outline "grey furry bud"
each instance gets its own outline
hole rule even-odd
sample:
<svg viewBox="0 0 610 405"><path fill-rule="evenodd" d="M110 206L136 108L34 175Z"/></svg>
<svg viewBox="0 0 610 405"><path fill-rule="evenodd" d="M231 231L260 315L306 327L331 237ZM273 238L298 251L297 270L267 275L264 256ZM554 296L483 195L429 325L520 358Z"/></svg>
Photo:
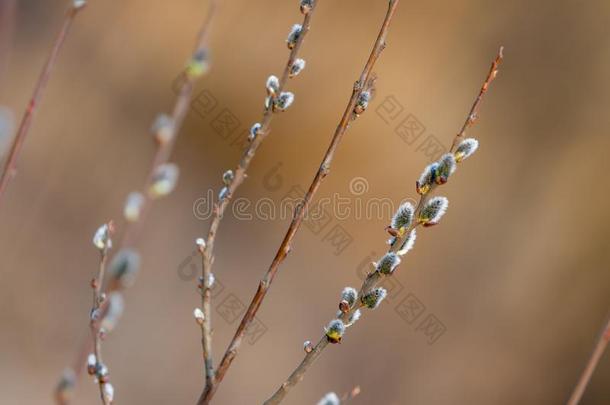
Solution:
<svg viewBox="0 0 610 405"><path fill-rule="evenodd" d="M229 185L230 185L234 178L235 177L233 171L231 170L227 170L223 175L223 183L228 186Z"/></svg>
<svg viewBox="0 0 610 405"><path fill-rule="evenodd" d="M351 287L345 287L342 292L341 295L341 299L347 301L350 307L353 306L356 301L358 294L357 290L355 288Z"/></svg>
<svg viewBox="0 0 610 405"><path fill-rule="evenodd" d="M266 85L267 92L269 96L275 96L278 92L280 87L280 83L278 78L274 75L270 75L267 80Z"/></svg>
<svg viewBox="0 0 610 405"><path fill-rule="evenodd" d="M364 296L362 298L362 303L368 307L368 308L373 309L377 308L379 305L387 295L387 290L383 288L379 287L380 288L376 288Z"/></svg>
<svg viewBox="0 0 610 405"><path fill-rule="evenodd" d="M87 358L87 371L89 375L93 375L96 373L97 361L96 356L92 353L90 353Z"/></svg>
<svg viewBox="0 0 610 405"><path fill-rule="evenodd" d="M318 405L340 405L341 402L339 398L336 393L332 392L328 392L317 404Z"/></svg>
<svg viewBox="0 0 610 405"><path fill-rule="evenodd" d="M294 24L287 38L286 42L289 49L293 49L296 45L302 32L302 26L299 24Z"/></svg>
<svg viewBox="0 0 610 405"><path fill-rule="evenodd" d="M358 309L357 308L350 316L348 322L346 325L347 327L351 326L360 319L361 315L361 311Z"/></svg>
<svg viewBox="0 0 610 405"><path fill-rule="evenodd" d="M402 228L405 230L411 226L414 214L415 209L411 203L408 202L401 205L393 216L391 224L392 228L400 232Z"/></svg>
<svg viewBox="0 0 610 405"><path fill-rule="evenodd" d="M295 60L292 64L290 68L289 77L294 77L300 74L303 69L305 68L306 64L305 60L300 58Z"/></svg>
<svg viewBox="0 0 610 405"><path fill-rule="evenodd" d="M176 186L179 175L179 170L176 164L169 163L162 164L156 168L152 179L152 183L149 190L149 195L153 198L157 198L165 196L171 193Z"/></svg>
<svg viewBox="0 0 610 405"><path fill-rule="evenodd" d="M358 115L362 114L368 107L371 97L371 93L368 91L363 91L359 94L354 110L354 114Z"/></svg>
<svg viewBox="0 0 610 405"><path fill-rule="evenodd" d="M113 386L109 383L104 383L103 388L102 387L104 397L108 403L112 403L114 398L114 390Z"/></svg>
<svg viewBox="0 0 610 405"><path fill-rule="evenodd" d="M436 171L438 165L439 164L435 162L427 166L422 173L416 183L416 190L420 195L424 195L428 193L432 187L432 186L435 181Z"/></svg>
<svg viewBox="0 0 610 405"><path fill-rule="evenodd" d="M405 254L410 251L413 247L416 239L416 231L417 230L413 229L405 240L400 248L401 249L397 251L397 254L401 256Z"/></svg>
<svg viewBox="0 0 610 405"><path fill-rule="evenodd" d="M117 292L113 292L109 294L108 301L108 307L105 315L100 324L100 331L104 330L104 333L108 333L112 331L116 326L122 315L124 310L124 301L121 293Z"/></svg>
<svg viewBox="0 0 610 405"><path fill-rule="evenodd" d="M133 285L140 267L140 255L135 250L128 248L122 248L113 258L109 267L109 274L112 279L117 282L121 289L129 288Z"/></svg>
<svg viewBox="0 0 610 405"><path fill-rule="evenodd" d="M449 177L453 174L456 168L456 161L455 157L452 153L448 153L443 155L437 163L435 174L435 180L437 184L443 184L447 182Z"/></svg>
<svg viewBox="0 0 610 405"><path fill-rule="evenodd" d="M448 206L448 199L444 197L432 197L424 206L419 213L418 222L426 226L431 226L437 224L445 213Z"/></svg>
<svg viewBox="0 0 610 405"><path fill-rule="evenodd" d="M221 201L228 197L229 193L229 191L228 187L223 187L220 191L218 197L219 200Z"/></svg>
<svg viewBox="0 0 610 405"><path fill-rule="evenodd" d="M72 397L73 393L76 383L76 375L72 369L68 368L64 370L56 388L56 398L59 403L68 403Z"/></svg>
<svg viewBox="0 0 610 405"><path fill-rule="evenodd" d="M203 325L205 317L205 316L203 312L200 308L195 308L194 312L193 310L193 315L196 321L200 326Z"/></svg>
<svg viewBox="0 0 610 405"><path fill-rule="evenodd" d="M476 139L472 138L467 138L460 142L455 152L455 158L458 163L469 157L478 149L479 143Z"/></svg>
<svg viewBox="0 0 610 405"><path fill-rule="evenodd" d="M83 8L86 4L86 0L73 0L73 8L77 10Z"/></svg>
<svg viewBox="0 0 610 405"><path fill-rule="evenodd" d="M253 141L259 133L262 127L260 123L256 123L251 127L248 138L249 141Z"/></svg>
<svg viewBox="0 0 610 405"><path fill-rule="evenodd" d="M301 0L300 5L300 7L301 13L305 15L309 13L313 8L314 4L314 0Z"/></svg>
<svg viewBox="0 0 610 405"><path fill-rule="evenodd" d="M328 325L325 329L325 332L328 340L332 343L339 343L345 331L345 326L343 322L339 319L333 319Z"/></svg>
<svg viewBox="0 0 610 405"><path fill-rule="evenodd" d="M185 70L185 74L189 80L193 80L205 74L209 71L210 63L209 53L207 49L199 49L193 56L187 65Z"/></svg>
<svg viewBox="0 0 610 405"><path fill-rule="evenodd" d="M125 218L128 222L136 222L139 218L143 207L145 202L145 196L138 192L133 192L128 195L125 205L123 213Z"/></svg>
<svg viewBox="0 0 610 405"><path fill-rule="evenodd" d="M274 110L279 111L284 111L291 106L294 100L294 94L290 92L282 92L277 98L275 101L274 106Z"/></svg>
<svg viewBox="0 0 610 405"><path fill-rule="evenodd" d="M174 134L174 124L173 119L169 116L165 114L160 114L155 120L151 129L151 133L152 132L156 140L161 144L165 144L171 140Z"/></svg>
<svg viewBox="0 0 610 405"><path fill-rule="evenodd" d="M110 227L108 224L104 224L98 228L95 233L92 241L95 247L101 251L104 251L112 247L112 241L110 237Z"/></svg>
<svg viewBox="0 0 610 405"><path fill-rule="evenodd" d="M307 353L311 353L313 350L313 345L311 341L307 340L306 342L305 340L303 347L305 352Z"/></svg>
<svg viewBox="0 0 610 405"><path fill-rule="evenodd" d="M389 275L393 273L397 266L400 264L401 260L399 256L395 253L391 252L383 256L379 262L377 263L376 270L383 274Z"/></svg>

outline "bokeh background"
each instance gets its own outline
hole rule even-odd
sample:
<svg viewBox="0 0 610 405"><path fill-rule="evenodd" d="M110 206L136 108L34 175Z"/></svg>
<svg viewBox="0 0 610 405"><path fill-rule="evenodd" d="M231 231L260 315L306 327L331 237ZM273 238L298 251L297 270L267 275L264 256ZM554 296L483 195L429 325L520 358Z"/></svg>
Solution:
<svg viewBox="0 0 610 405"><path fill-rule="evenodd" d="M429 159L417 146L429 135L447 146L461 125L499 44L505 45L505 62L483 105L480 122L468 133L482 140L480 150L441 191L450 198L450 208L441 225L424 231L396 276L399 290L380 308L351 329L341 345L330 347L285 402L289 404L313 404L328 391L345 392L360 384L362 393L353 404L556 404L565 402L585 363L610 306L608 167L610 115L610 4L606 1L402 1L388 39L388 46L376 68L378 92L370 110L351 126L318 196L350 195L350 181L361 176L369 186L362 197L415 198L413 182ZM3 403L48 403L61 370L69 364L86 333L91 294L88 285L99 259L90 239L101 222L120 218L126 194L142 186L155 147L147 130L157 113L168 111L174 100L171 83L183 67L206 9L206 1L135 0L112 2L92 0L75 22L21 157L19 173L0 207L0 388ZM241 147L215 131L211 122L225 107L237 118L242 132L261 117L266 76L279 73L288 55L284 40L291 25L301 20L297 1L223 1L212 35L213 69L198 85L197 93L207 90L219 104L211 114L189 113L172 158L183 170L174 194L156 203L137 243L145 260L137 284L127 293L125 317L103 347L119 403L190 404L198 397L203 381L199 330L191 314L200 301L189 272L194 239L207 231L208 221L195 218L192 204L209 190L219 191L221 172L235 166ZM245 344L215 398L218 404L260 404L303 358L302 341L317 340L336 309L338 293L345 285L357 285L362 261L384 250L386 218L334 219L320 234L303 227L258 317L268 330L253 345ZM293 108L273 119L272 133L258 153L239 197L280 199L294 186L306 187L315 172L373 42L386 9L386 1L321 0L301 54L308 62L306 70L288 86L297 95ZM217 362L238 322L221 316L224 299L248 302L287 228L288 219L239 221L229 215L222 224L217 244L215 273L224 288L214 303L214 353ZM69 1L18 0L13 32L9 20L2 21L0 103L20 118ZM421 138L409 145L394 132L399 121L385 122L375 109L391 96L426 128ZM584 397L583 404L610 404L610 357L606 353ZM99 404L96 386L88 379L78 388L76 404ZM419 319L406 322L396 309L405 298L425 307ZM353 240L340 254L325 235L338 224ZM445 327L432 345L419 324L431 315Z"/></svg>

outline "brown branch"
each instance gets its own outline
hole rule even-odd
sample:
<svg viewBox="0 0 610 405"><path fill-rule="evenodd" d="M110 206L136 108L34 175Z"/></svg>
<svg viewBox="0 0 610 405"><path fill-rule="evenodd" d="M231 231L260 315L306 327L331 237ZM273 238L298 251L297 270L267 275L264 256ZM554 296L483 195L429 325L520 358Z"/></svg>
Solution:
<svg viewBox="0 0 610 405"><path fill-rule="evenodd" d="M400 0L390 0L387 12L372 50L358 81L354 85L351 96L318 171L315 176L302 202L296 210L293 219L285 236L269 268L261 281L255 294L236 332L225 353L216 373L216 384L210 392L204 392L198 404L207 404L236 356L246 332L252 322L266 295L281 264L289 252L292 241L300 227L308 207L310 203L325 177L328 175L336 151L350 123L357 115L356 107L362 92L368 90L374 76L372 72L374 66L386 45L386 38L389 26ZM316 347L322 350L325 344L320 342Z"/></svg>
<svg viewBox="0 0 610 405"><path fill-rule="evenodd" d="M189 109L197 76L184 73L182 82L172 111L171 120L173 124L167 142L158 142L151 166L147 174L144 189L148 190L152 182L156 168L168 161L171 155L178 135ZM192 61L207 49L213 20L218 10L218 0L210 0L206 16L197 35L191 58ZM151 204L151 198L145 193L143 206L138 220L134 222L128 222L120 242L118 252L124 247L133 246L137 239L137 231L144 221ZM69 371L73 372L71 389L76 385L84 369L85 360L92 349L91 340L88 335L79 348L73 364ZM107 294L122 289L121 284L115 282L108 285L106 289ZM64 396L56 391L56 396L58 403L63 405L68 403ZM107 309L104 302L100 308L102 314Z"/></svg>
<svg viewBox="0 0 610 405"><path fill-rule="evenodd" d="M610 340L610 318L609 316L598 339L595 347L592 353L568 402L568 405L576 405L579 403L594 372L596 367L600 360Z"/></svg>
<svg viewBox="0 0 610 405"><path fill-rule="evenodd" d="M466 130L475 123L478 118L478 111L484 95L487 91L492 81L496 78L499 67L503 59L503 47L500 48L496 57L492 63L488 74L481 88L461 129L454 139L449 152L453 152L459 143L464 138Z"/></svg>
<svg viewBox="0 0 610 405"><path fill-rule="evenodd" d="M307 352L304 359L288 378L278 389L265 403L265 405L272 405L279 404L285 397L290 389L303 379L304 375L311 365L320 355L323 350L328 344L328 339L325 334L311 352ZM391 277L374 270L368 274L359 290L357 298L352 306L347 311L343 311L339 318L347 325L350 318L355 312L363 307L361 298L374 289L384 277ZM419 224L416 219L427 200L429 199L436 185L435 183L426 194L422 195L414 211L412 224L402 234L402 236L397 236L394 242L389 248L388 253L392 252L395 253L400 250L405 240ZM497 70L503 58L503 48L501 47L496 58L492 64L492 68L483 85L482 89L473 106L468 117L472 117L474 111L476 111L481 101L482 96L497 73ZM456 135L456 139L462 136L465 132L465 128L473 123L473 120L467 119L467 125Z"/></svg>
<svg viewBox="0 0 610 405"><path fill-rule="evenodd" d="M244 152L234 172L233 177L227 185L225 194L214 206L213 216L202 254L202 291L201 296L204 315L204 321L202 329L206 375L206 383L198 402L200 404L208 403L215 392L217 384L223 379L224 371L219 375L214 373L211 356L211 326L210 322L211 312L210 295L208 281L212 274L212 269L216 236L225 210L236 191L246 178L249 166L261 144L269 134L274 111L273 101L266 106L259 129L248 147ZM290 76L291 69L297 57L306 36L310 29L311 20L313 16L317 2L316 0L305 14L303 19L301 32L292 48L280 79L276 94L281 94Z"/></svg>
<svg viewBox="0 0 610 405"><path fill-rule="evenodd" d="M324 336L316 345L310 353L308 353L300 364L291 374L288 378L272 396L264 402L264 405L270 405L279 404L285 397L288 393L290 389L300 382L309 368L320 355L329 343L329 340Z"/></svg>
<svg viewBox="0 0 610 405"><path fill-rule="evenodd" d="M99 322L101 319L101 305L105 302L105 297L102 293L102 286L104 278L108 254L108 247L107 247L100 251L100 262L97 276L92 280L91 285L93 292L93 303L91 311L90 327L93 344L96 368L102 367L103 363L102 356L102 338L99 326ZM105 387L108 382L103 377L98 375L97 380L99 387L101 399L104 405L110 404L112 399L108 397L105 391ZM108 225L112 228L111 224Z"/></svg>
<svg viewBox="0 0 610 405"><path fill-rule="evenodd" d="M190 107L195 84L197 76L189 76L185 71L182 75L182 82L172 111L171 120L172 123L170 133L167 142L158 142L156 151L146 178L146 182L144 190L148 190L152 182L155 171L159 166L169 161L180 130ZM209 36L214 18L217 12L218 6L218 0L210 0L206 17L198 33L195 46L192 52L191 61L196 58L208 48ZM145 199L139 220L134 223L129 224L122 239L121 246L133 246L137 237L137 228L143 223L150 206L151 201L147 194L144 194Z"/></svg>
<svg viewBox="0 0 610 405"><path fill-rule="evenodd" d="M201 280L202 300L203 321L201 322L202 344L202 349L204 362L205 376L205 386L210 386L214 384L214 374L212 350L211 301L212 276L210 271L205 271L205 263L206 259L205 250L205 246L201 245L199 248L202 260L203 275Z"/></svg>
<svg viewBox="0 0 610 405"><path fill-rule="evenodd" d="M0 200L5 192L11 179L16 175L17 166L17 162L25 140L28 134L35 114L43 97L46 87L56 63L61 49L68 35L74 20L79 11L83 9L84 5L74 3L66 13L62 26L53 44L51 52L36 83L34 90L19 127L15 136L13 139L10 150L0 176Z"/></svg>

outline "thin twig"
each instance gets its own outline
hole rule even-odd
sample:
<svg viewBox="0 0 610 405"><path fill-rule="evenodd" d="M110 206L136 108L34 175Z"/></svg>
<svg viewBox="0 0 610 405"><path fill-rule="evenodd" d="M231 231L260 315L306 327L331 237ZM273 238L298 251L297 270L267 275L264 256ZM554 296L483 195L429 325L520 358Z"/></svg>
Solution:
<svg viewBox="0 0 610 405"><path fill-rule="evenodd" d="M184 74L172 112L172 120L171 133L168 142L158 142L151 166L146 177L145 190L149 189L156 168L168 161L172 153L175 142L190 106L194 87L197 77ZM213 21L218 9L218 0L209 0L207 14L196 37L196 42L192 54L192 60L206 50ZM138 227L142 225L151 204L150 197L145 192L143 205L138 220L134 222L128 222L125 230L118 246L117 252L121 250L120 248L132 246L136 243ZM77 355L71 368L74 374L74 385L78 382L82 374L88 353L92 350L91 340L88 335L79 348ZM115 282L109 284L106 289L106 294L123 289L120 283ZM103 303L100 309L102 315L107 308ZM65 400L58 400L58 404L67 404ZM62 398L57 394L56 397Z"/></svg>
<svg viewBox="0 0 610 405"><path fill-rule="evenodd" d="M211 288L212 286L211 273L204 270L201 282L202 296L202 309L204 318L201 323L202 343L202 350L204 362L205 376L205 386L212 386L214 383L214 374L212 350L211 301ZM202 245L199 249L202 260L202 268L205 268L206 255L205 254L205 249Z"/></svg>
<svg viewBox="0 0 610 405"><path fill-rule="evenodd" d="M46 62L35 86L34 91L24 114L16 134L12 141L10 150L0 176L0 201L4 194L10 181L16 174L17 166L17 162L25 140L28 134L35 114L38 108L61 49L67 37L76 15L84 8L84 4L78 3L74 3L66 13L62 26L54 42L51 53Z"/></svg>
<svg viewBox="0 0 610 405"><path fill-rule="evenodd" d="M100 262L98 272L96 276L92 281L91 284L93 292L93 301L91 315L90 326L96 364L101 366L103 364L102 355L102 337L99 328L99 324L101 312L101 305L104 301L104 296L102 293L102 288L105 272L108 254L108 247L107 247L100 251ZM105 385L107 382L98 377L98 382L101 399L104 405L108 405L110 402L105 392Z"/></svg>
<svg viewBox="0 0 610 405"><path fill-rule="evenodd" d="M303 379L304 375L315 360L319 357L321 353L328 345L329 341L328 337L324 335L312 350L307 352L304 359L296 368L282 385L278 389L265 403L265 405L272 405L279 404L285 397L290 389ZM358 310L364 306L361 298L373 290L383 278L388 276L376 271L369 273L365 279L352 306L346 311L342 311L340 318L346 325L352 315ZM496 58L492 64L491 70L484 82L482 89L469 114L466 123L460 132L456 136L456 138L464 136L465 128L473 123L473 113L477 111L483 95L496 75L497 71L503 57L503 48L501 47ZM396 236L394 242L389 248L388 253L395 253L400 250L404 242L415 228L419 225L419 221L412 221L412 224L400 235ZM414 211L413 218L418 218L420 212L426 202L429 198L436 185L436 183L426 194L422 195Z"/></svg>
<svg viewBox="0 0 610 405"><path fill-rule="evenodd" d="M577 405L580 401L589 383L597 365L599 362L610 340L610 316L609 316L601 333L598 339L595 347L592 353L568 402L568 405Z"/></svg>
<svg viewBox="0 0 610 405"><path fill-rule="evenodd" d="M391 21L395 13L399 0L389 0L388 9L375 43L358 81L354 84L352 92L346 108L333 136L322 162L303 200L296 209L293 219L281 244L269 268L260 283L257 290L230 343L216 372L217 386L224 376L238 352L246 332L262 303L272 283L280 265L289 253L292 241L300 227L310 203L325 177L329 174L331 165L336 151L351 122L358 114L356 107L362 92L371 88L374 79L373 68L379 57L386 46L386 38ZM213 396L213 392L206 397L208 401ZM199 404L208 403L200 400Z"/></svg>
<svg viewBox="0 0 610 405"><path fill-rule="evenodd" d="M211 314L210 294L208 281L212 273L212 267L214 259L214 249L216 236L225 210L236 191L246 178L248 168L258 149L270 132L270 126L274 113L274 107L271 102L265 109L262 120L254 138L244 152L235 171L232 179L227 186L226 193L214 206L212 221L205 241L206 245L202 253L202 291L201 296L204 315L204 322L202 330L202 337L206 367L206 384L199 399L198 404L207 404L215 393L217 384L222 380L225 372L215 373L213 369L211 354L211 327L210 318ZM276 94L281 94L290 76L291 71L306 36L310 29L310 24L317 4L316 0L305 14L297 40L292 48L280 79Z"/></svg>
<svg viewBox="0 0 610 405"><path fill-rule="evenodd" d="M466 130L474 124L478 118L478 111L484 95L487 91L491 83L495 78L497 74L500 63L501 64L503 57L503 47L500 47L497 56L492 63L488 74L481 88L461 129L456 136L449 151L453 152L461 140L463 140Z"/></svg>

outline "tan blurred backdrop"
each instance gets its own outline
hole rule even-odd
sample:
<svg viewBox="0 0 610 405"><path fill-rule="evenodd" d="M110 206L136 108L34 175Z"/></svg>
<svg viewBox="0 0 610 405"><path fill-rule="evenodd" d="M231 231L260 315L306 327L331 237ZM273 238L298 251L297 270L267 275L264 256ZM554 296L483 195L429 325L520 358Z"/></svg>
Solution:
<svg viewBox="0 0 610 405"><path fill-rule="evenodd" d="M402 1L378 67L378 94L371 107L349 130L319 196L354 196L349 184L359 176L369 185L362 197L415 198L413 182L429 159L419 146L427 138L448 145L463 121L499 44L505 45L505 63L482 108L481 120L469 133L482 141L478 154L464 164L443 191L451 205L441 225L420 233L415 250L405 258L389 301L350 330L342 344L328 349L285 404L313 404L327 391L345 392L359 384L363 391L354 404L557 404L565 402L588 356L610 304L608 181L608 131L610 127L610 4L606 1ZM48 403L60 371L71 361L79 341L86 335L91 280L98 258L90 238L101 222L120 217L125 194L142 185L154 148L147 129L157 113L167 111L173 103L172 81L183 66L206 8L206 1L135 0L116 2L92 0L74 25L22 155L19 172L0 208L0 390L3 403ZM217 106L208 114L189 113L172 159L183 172L173 195L155 204L139 242L145 262L136 286L127 293L125 318L104 345L118 404L194 404L203 380L199 331L191 316L199 298L189 274L193 240L207 231L208 222L193 216L193 201L220 187L220 173L234 166L241 150L231 139L260 118L266 76L279 73L288 55L284 40L290 26L301 20L296 1L222 1L211 44L214 67L196 88L212 96ZM302 341L317 339L335 311L340 289L358 283L358 268L368 256L384 251L386 218L333 219L320 231L304 226L258 317L267 331L244 346L215 398L218 404L262 403L303 357ZM302 52L308 68L288 86L297 95L293 108L273 120L272 133L257 155L239 197L279 199L295 186L306 187L316 170L375 37L386 8L386 0L321 0ZM287 219L242 221L227 216L219 234L215 271L223 288L214 302L214 352L218 361L237 323L230 310L248 302L287 228ZM10 56L0 95L0 102L20 117L69 1L20 0ZM610 356L604 356L582 403L610 404ZM410 113L425 128L418 139L405 142L395 129ZM215 128L214 121L226 109L240 122L226 140ZM99 404L95 385L88 380L78 388L76 404ZM389 100L402 106L402 115L389 120L378 107ZM337 246L332 231L344 230L350 242ZM428 319L442 326L431 336L423 326ZM404 312L406 304L418 305L418 313Z"/></svg>

